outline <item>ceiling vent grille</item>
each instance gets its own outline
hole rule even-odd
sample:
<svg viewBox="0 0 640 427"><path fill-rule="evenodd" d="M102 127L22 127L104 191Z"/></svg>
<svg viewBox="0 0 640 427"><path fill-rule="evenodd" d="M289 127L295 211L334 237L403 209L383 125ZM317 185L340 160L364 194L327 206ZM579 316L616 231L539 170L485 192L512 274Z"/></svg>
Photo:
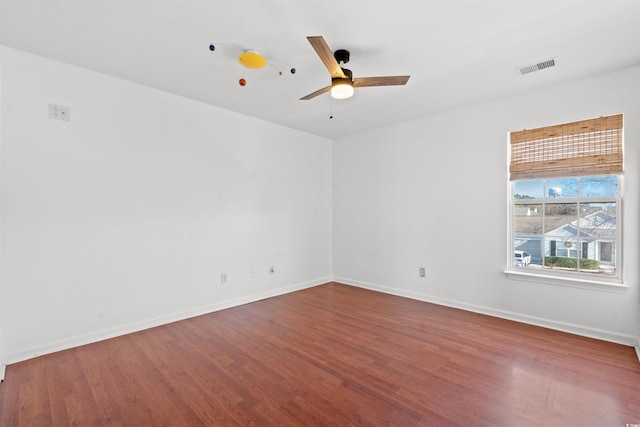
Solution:
<svg viewBox="0 0 640 427"><path fill-rule="evenodd" d="M540 62L520 67L516 68L516 70L519 75L523 75L527 74L548 68L556 66L557 62L556 58L552 58Z"/></svg>

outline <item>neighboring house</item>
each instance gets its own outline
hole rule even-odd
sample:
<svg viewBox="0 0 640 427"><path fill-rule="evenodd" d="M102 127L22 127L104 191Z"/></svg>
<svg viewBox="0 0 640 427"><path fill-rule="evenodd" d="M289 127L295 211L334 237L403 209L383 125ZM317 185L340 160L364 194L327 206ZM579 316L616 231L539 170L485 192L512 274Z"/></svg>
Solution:
<svg viewBox="0 0 640 427"><path fill-rule="evenodd" d="M544 249L542 241L542 236L531 229L536 227L532 224L542 224L540 216L537 212L523 213L530 221L520 223L527 225L516 236L514 249L525 251L531 254L533 263L542 263L543 248L545 256L571 257L575 258L579 257L597 260L603 265L615 265L616 214L613 208L605 207L601 208L593 208L591 212L585 211L579 219L566 223L558 223L561 217L545 217L547 225L555 223L552 229L544 234ZM580 238L578 238L578 230L580 230Z"/></svg>
<svg viewBox="0 0 640 427"><path fill-rule="evenodd" d="M587 258L597 260L604 264L614 264L615 258L615 250L614 245L616 234L616 220L615 211L611 212L606 207L583 215L579 219L563 225L545 233L545 253L550 256ZM578 230L580 230L580 238L578 241Z"/></svg>

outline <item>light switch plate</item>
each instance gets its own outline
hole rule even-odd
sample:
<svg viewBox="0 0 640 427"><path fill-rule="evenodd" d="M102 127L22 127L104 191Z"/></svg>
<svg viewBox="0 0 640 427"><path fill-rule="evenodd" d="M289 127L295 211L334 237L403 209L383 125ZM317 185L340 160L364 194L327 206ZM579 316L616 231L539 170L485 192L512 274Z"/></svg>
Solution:
<svg viewBox="0 0 640 427"><path fill-rule="evenodd" d="M54 119L65 121L70 121L70 107L53 104L49 104L49 118Z"/></svg>

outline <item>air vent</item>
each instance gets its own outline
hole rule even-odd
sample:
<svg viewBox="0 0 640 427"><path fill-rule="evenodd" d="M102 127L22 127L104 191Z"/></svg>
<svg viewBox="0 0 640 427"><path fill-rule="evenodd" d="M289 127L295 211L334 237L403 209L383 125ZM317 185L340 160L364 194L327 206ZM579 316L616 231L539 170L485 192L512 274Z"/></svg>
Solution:
<svg viewBox="0 0 640 427"><path fill-rule="evenodd" d="M524 75L527 74L548 68L553 67L557 65L557 58L551 58L540 62L520 67L516 68L516 72L520 75Z"/></svg>

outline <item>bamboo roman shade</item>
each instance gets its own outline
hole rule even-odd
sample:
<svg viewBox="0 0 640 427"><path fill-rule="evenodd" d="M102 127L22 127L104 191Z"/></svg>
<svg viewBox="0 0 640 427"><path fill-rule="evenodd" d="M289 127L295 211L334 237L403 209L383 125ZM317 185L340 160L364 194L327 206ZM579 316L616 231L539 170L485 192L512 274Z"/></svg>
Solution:
<svg viewBox="0 0 640 427"><path fill-rule="evenodd" d="M510 165L510 180L522 179L621 174L623 170L623 155L622 138L623 114L610 116L510 133L511 158Z"/></svg>

